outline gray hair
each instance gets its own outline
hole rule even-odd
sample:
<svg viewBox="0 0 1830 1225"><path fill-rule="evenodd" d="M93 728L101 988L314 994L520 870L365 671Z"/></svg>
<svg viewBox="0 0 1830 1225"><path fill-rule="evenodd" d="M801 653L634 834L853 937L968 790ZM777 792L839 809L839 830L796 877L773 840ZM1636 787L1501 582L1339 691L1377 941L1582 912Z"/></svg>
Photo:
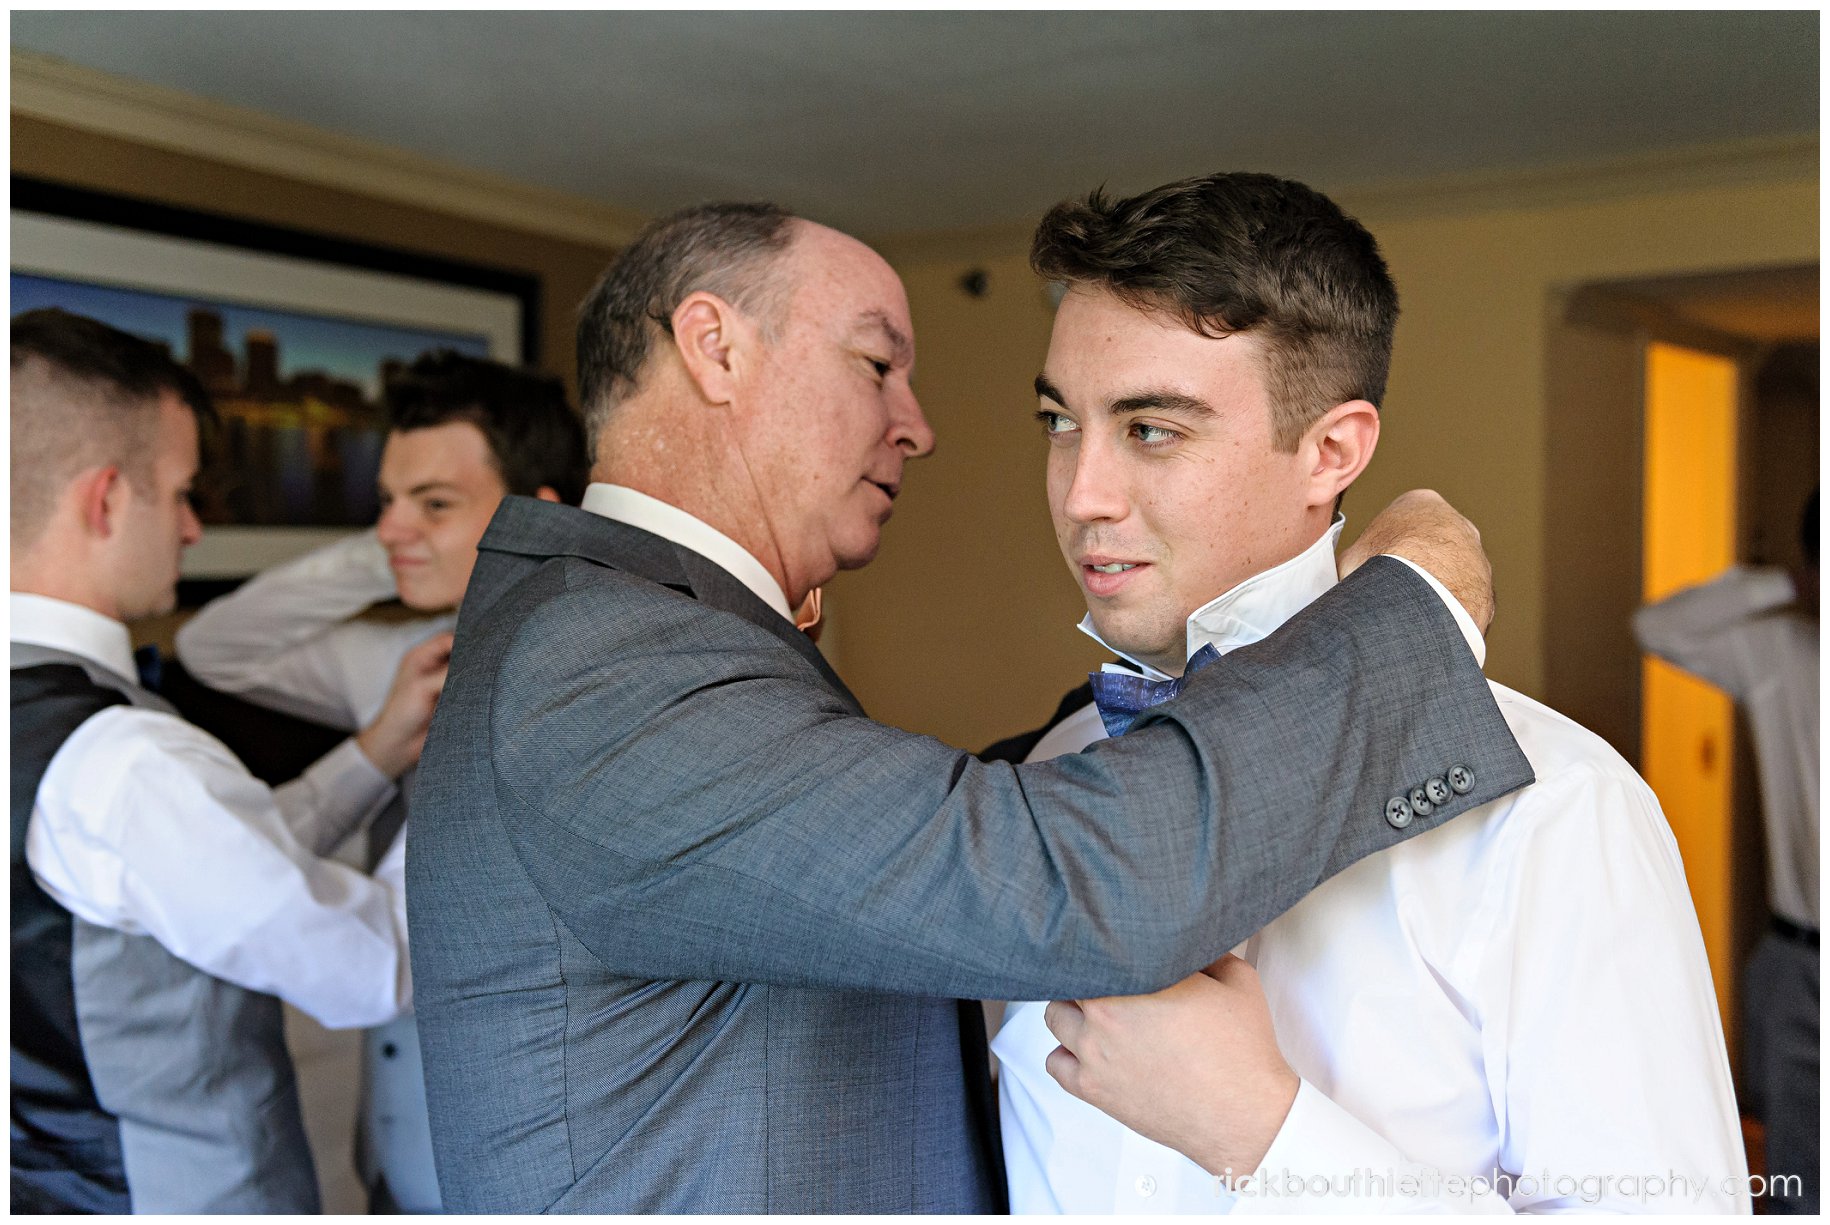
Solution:
<svg viewBox="0 0 1830 1225"><path fill-rule="evenodd" d="M580 307L577 331L577 361L581 403L592 453L613 408L636 389L656 338L671 333L671 315L685 298L699 291L714 293L758 320L768 334L775 330L790 287L775 265L793 238L794 215L775 204L725 204L700 205L651 222L609 267Z"/></svg>

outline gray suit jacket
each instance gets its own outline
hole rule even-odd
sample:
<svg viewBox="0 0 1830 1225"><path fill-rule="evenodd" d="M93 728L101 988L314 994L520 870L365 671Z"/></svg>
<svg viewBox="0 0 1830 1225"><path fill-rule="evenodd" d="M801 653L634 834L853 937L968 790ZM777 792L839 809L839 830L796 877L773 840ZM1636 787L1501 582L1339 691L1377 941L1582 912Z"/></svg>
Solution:
<svg viewBox="0 0 1830 1225"><path fill-rule="evenodd" d="M1082 997L1155 990L1207 964L1353 861L1530 782L1530 772L1442 603L1401 563L1377 559L1262 643L1227 655L1122 738L1054 762L1012 767L869 721L811 643L723 570L689 550L581 510L509 497L482 541L445 689L424 755L408 849L411 949L439 1179L448 1211L994 1212L1005 1205L996 1129L984 1089L983 1031L957 1000ZM1387 799L1455 764L1472 771L1473 789L1399 831L1384 819Z"/></svg>

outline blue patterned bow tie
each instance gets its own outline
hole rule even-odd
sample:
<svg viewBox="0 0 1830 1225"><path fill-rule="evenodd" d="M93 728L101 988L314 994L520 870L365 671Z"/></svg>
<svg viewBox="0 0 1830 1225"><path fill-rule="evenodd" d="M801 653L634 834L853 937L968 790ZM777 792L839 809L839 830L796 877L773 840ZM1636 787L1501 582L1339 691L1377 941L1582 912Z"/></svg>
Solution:
<svg viewBox="0 0 1830 1225"><path fill-rule="evenodd" d="M159 690L162 677L162 659L156 644L147 644L135 649L133 653L137 673L142 687L155 692Z"/></svg>
<svg viewBox="0 0 1830 1225"><path fill-rule="evenodd" d="M1178 695L1188 676L1221 657L1212 644L1204 644L1189 660L1182 677L1158 682L1129 672L1096 672L1090 676L1095 703L1108 734L1115 738L1124 734L1144 710L1168 701Z"/></svg>

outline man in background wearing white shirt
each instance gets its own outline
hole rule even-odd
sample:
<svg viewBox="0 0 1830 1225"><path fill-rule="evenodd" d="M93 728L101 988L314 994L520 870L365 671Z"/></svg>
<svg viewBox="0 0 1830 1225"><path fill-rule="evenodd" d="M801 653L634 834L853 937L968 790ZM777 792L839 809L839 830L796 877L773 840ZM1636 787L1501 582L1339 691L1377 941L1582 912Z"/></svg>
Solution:
<svg viewBox="0 0 1830 1225"><path fill-rule="evenodd" d="M180 660L199 681L268 707L338 728L354 728L369 720L386 696L386 678L417 652L447 657L456 613L475 563L477 542L506 493L577 504L588 472L582 428L557 379L442 350L423 356L384 387L390 427L378 475L382 510L377 526L263 573L202 609L176 636ZM433 1163L416 1022L411 1012L364 1034L358 1163L374 1211L437 1212L441 1205ZM404 821L413 783L411 770L402 779L400 800L376 823L369 854ZM403 621L353 620L376 603L397 599L419 616Z"/></svg>
<svg viewBox="0 0 1830 1225"><path fill-rule="evenodd" d="M1494 684L1493 695L1535 771L1536 784L1341 872L1211 970L1153 997L1012 1006L996 1041L1012 1211L1379 1211L1746 1210L1745 1166L1710 975L1674 842L1649 790L1600 739L1526 697ZM1337 500L1372 458L1398 305L1372 236L1308 187L1263 175L1223 174L1168 185L1130 200L1065 202L1043 219L1031 253L1038 272L1067 286L1037 389L1048 446L1048 494L1060 544L1090 609L1081 628L1128 660L1093 678L1097 700L1050 729L1029 759L1069 753L1126 728L1137 710L1171 695L1179 677L1275 630L1336 582ZM1465 766L1448 761L1385 806L1391 824L1404 826L1473 783ZM1180 1152L1130 1130L1087 1103L1102 1105ZM1234 1191L1214 1176L1254 1176Z"/></svg>
<svg viewBox="0 0 1830 1225"><path fill-rule="evenodd" d="M1746 969L1743 1005L1743 1085L1750 1113L1763 1120L1771 1212L1813 1214L1819 1212L1819 563L1819 498L1814 492L1803 509L1800 536L1802 564L1791 570L1737 566L1707 583L1681 591L1637 612L1634 624L1641 647L1721 689L1743 707L1751 727L1766 835L1769 924ZM1781 1178L1801 1178L1797 1195Z"/></svg>
<svg viewBox="0 0 1830 1225"><path fill-rule="evenodd" d="M198 465L198 423L214 416L200 385L158 346L65 311L39 310L13 320L11 337L12 1013L11 1040L11 1202L14 1212L314 1212L320 1202L282 1031L281 998L331 1027L373 1026L397 1015L410 998L401 844L393 846L372 877L322 857L382 807L424 737L437 684L404 676L360 733L286 785L270 791L218 741L188 723L139 682L126 621L172 610L181 554L202 532L188 500Z"/></svg>

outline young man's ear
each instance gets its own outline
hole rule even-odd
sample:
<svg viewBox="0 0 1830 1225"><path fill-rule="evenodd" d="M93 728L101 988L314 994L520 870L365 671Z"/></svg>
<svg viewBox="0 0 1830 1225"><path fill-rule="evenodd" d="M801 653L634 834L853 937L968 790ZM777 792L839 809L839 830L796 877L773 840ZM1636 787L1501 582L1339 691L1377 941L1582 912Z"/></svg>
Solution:
<svg viewBox="0 0 1830 1225"><path fill-rule="evenodd" d="M1371 460L1378 440L1380 425L1378 409L1367 400L1354 400L1337 405L1312 425L1305 435L1302 451L1310 467L1310 505L1331 505L1357 478Z"/></svg>
<svg viewBox="0 0 1830 1225"><path fill-rule="evenodd" d="M727 301L709 292L701 291L689 295L678 305L671 318L673 340L688 377L697 387L704 399L713 405L728 405L735 397L736 373L733 348L746 327L736 309Z"/></svg>
<svg viewBox="0 0 1830 1225"><path fill-rule="evenodd" d="M71 496L78 507L85 527L92 536L105 539L111 536L117 528L132 496L132 491L118 466L111 465L82 471L73 482Z"/></svg>

